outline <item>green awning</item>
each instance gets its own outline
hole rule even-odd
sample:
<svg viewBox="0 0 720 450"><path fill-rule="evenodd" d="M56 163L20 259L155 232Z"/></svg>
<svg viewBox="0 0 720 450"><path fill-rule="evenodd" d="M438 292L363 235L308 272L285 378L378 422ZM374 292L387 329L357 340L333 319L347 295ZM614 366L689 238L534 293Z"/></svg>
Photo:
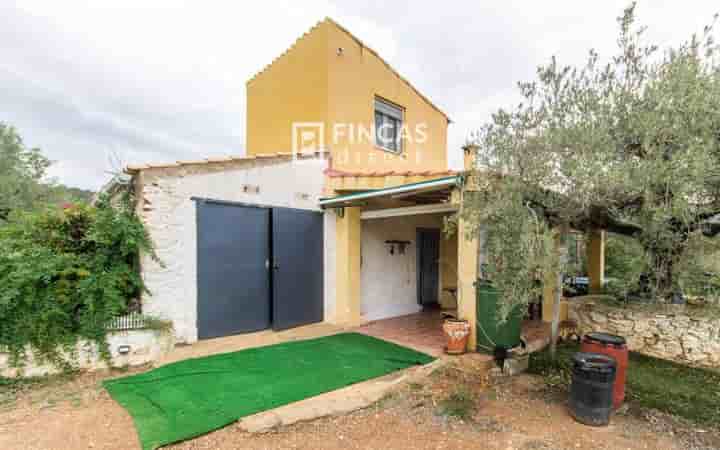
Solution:
<svg viewBox="0 0 720 450"><path fill-rule="evenodd" d="M354 193L319 199L319 206L322 208L327 208L349 206L354 202L368 199L407 193L440 191L455 186L459 186L461 182L461 175L455 175L447 177L385 188Z"/></svg>

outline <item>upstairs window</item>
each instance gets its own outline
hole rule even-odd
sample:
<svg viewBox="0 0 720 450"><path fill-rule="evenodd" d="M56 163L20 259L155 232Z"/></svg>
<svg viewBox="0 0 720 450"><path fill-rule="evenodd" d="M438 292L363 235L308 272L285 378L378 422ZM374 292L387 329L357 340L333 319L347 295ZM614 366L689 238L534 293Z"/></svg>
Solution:
<svg viewBox="0 0 720 450"><path fill-rule="evenodd" d="M375 123L375 144L379 147L389 152L398 153L402 152L401 134L403 114L403 108L376 97L375 102L375 111L374 115Z"/></svg>

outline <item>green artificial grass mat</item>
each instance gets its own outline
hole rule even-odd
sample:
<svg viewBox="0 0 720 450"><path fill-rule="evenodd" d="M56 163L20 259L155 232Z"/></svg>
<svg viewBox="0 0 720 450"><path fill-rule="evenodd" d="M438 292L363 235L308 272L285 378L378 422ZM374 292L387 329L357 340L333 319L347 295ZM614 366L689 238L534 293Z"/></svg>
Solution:
<svg viewBox="0 0 720 450"><path fill-rule="evenodd" d="M198 436L222 427L244 417L406 368L431 362L434 358L411 349L358 333L344 333L315 339L291 342L176 362L141 374L105 381L104 386L115 400L129 411L135 423L143 449L149 449Z"/></svg>
<svg viewBox="0 0 720 450"><path fill-rule="evenodd" d="M626 380L626 400L641 407L655 409L684 418L698 424L720 426L720 372L691 367L633 352L630 352ZM550 357L548 349L531 355L529 372L544 376L548 384L564 388L570 385L572 365L571 359L573 354L579 350L580 346L575 344L558 345L557 359L553 361Z"/></svg>

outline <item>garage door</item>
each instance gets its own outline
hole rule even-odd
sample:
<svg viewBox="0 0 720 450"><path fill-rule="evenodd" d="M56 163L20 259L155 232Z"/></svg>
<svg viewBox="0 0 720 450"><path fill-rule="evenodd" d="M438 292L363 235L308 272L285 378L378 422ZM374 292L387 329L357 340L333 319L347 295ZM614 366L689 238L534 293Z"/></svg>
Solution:
<svg viewBox="0 0 720 450"><path fill-rule="evenodd" d="M265 208L203 200L197 202L198 222L198 335L200 339L216 337L271 328L278 330L323 321L323 215L319 212L282 208Z"/></svg>
<svg viewBox="0 0 720 450"><path fill-rule="evenodd" d="M197 201L198 236L197 241L198 306L197 313L198 338L203 339L265 329L271 327L271 313L268 264L270 257L268 245L270 229L270 213L269 209L231 205L206 201Z"/></svg>
<svg viewBox="0 0 720 450"><path fill-rule="evenodd" d="M321 212L276 208L272 211L273 245L273 259L275 269L273 273L273 328L279 330L322 321L323 317L323 217Z"/></svg>

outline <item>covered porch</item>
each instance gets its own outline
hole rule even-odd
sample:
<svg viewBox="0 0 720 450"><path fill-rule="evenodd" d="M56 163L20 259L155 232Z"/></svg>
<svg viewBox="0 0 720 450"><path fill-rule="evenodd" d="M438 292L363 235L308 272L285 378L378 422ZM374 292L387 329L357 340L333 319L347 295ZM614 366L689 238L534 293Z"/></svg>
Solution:
<svg viewBox="0 0 720 450"><path fill-rule="evenodd" d="M326 288L333 298L325 320L343 326L360 327L360 331L423 349L433 354L441 353L443 344L442 316L454 316L468 321L471 331L468 350L476 351L477 333L477 298L475 285L483 258L478 238L467 233L469 227L460 214L463 202L463 194L475 187L462 174L437 179L360 192L350 192L321 200L319 205L327 211L326 228L333 241L331 253L325 256L332 281ZM525 337L541 348L548 339L556 288L554 279L545 281L542 299L542 321L525 323ZM587 247L588 266L591 292L598 292L602 287L604 252L604 232L597 232L590 237ZM455 233L445 233L445 224L451 217L455 223ZM567 304L562 302L560 320L567 319Z"/></svg>
<svg viewBox="0 0 720 450"><path fill-rule="evenodd" d="M327 286L334 297L326 319L333 323L354 327L370 322L412 315L427 311L435 311L435 321L429 316L415 317L415 331L423 330L441 337L440 314L456 316L467 320L471 325L470 349L474 349L476 304L474 284L477 278L478 250L477 239L467 239L461 219L454 234L444 233L446 220L456 214L462 205L462 176L453 176L361 192L351 192L320 200L320 206L327 211L326 229L331 238L334 255L327 255L328 264L335 263L330 269L334 286Z"/></svg>
<svg viewBox="0 0 720 450"><path fill-rule="evenodd" d="M481 256L478 238L468 235L468 227L460 214L463 193L468 189L462 174L437 179L362 192L352 192L321 200L320 204L328 213L326 224L335 229L326 231L333 236L334 255L328 255L327 261L335 263L331 270L334 286L329 286L334 296L333 307L328 312L328 321L344 326L359 327L359 331L420 349L436 355L442 353L444 344L442 328L443 317L452 316L467 320L471 329L468 350L476 350L476 332L477 297L475 288ZM446 233L447 219L455 221L454 233ZM527 330L543 329L528 323Z"/></svg>

